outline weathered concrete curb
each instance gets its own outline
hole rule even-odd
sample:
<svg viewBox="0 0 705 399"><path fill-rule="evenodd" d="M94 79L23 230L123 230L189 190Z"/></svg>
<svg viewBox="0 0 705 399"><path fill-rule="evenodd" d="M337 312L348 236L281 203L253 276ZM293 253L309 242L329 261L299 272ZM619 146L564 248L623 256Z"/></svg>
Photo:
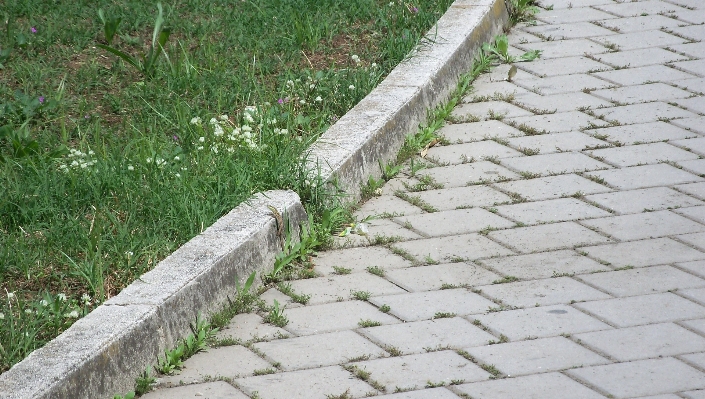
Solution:
<svg viewBox="0 0 705 399"><path fill-rule="evenodd" d="M226 302L228 294L234 294L237 280L241 285L252 271L270 270L281 246L276 223L267 205L273 206L288 217L293 226L298 226L308 219L297 194L291 191L269 191L254 196L248 203L240 205L158 264L155 268L127 287L118 295L107 301L44 347L34 352L0 377L0 398L112 398L114 394L131 391L134 387L135 379L147 365L154 364L158 356L190 332L189 324L195 321L198 314L211 314Z"/></svg>
<svg viewBox="0 0 705 399"><path fill-rule="evenodd" d="M0 398L111 398L115 394L133 390L135 378L161 354L190 332L189 326L199 314L209 314L224 304L228 294L235 292L235 282L244 280L252 271L270 269L280 248L276 223L266 205L272 205L282 213L287 213L295 231L307 219L297 194L285 191L268 191L254 196L248 204L242 204L162 261L158 266L92 312L44 347L34 352L0 377ZM308 157L310 164L320 169L323 180L330 182L334 180L354 199L359 197L360 185L369 176L380 177L378 160L388 161L394 158L403 143L404 137L425 120L427 111L446 99L455 86L460 74L470 69L473 57L483 43L499 32L506 23L507 13L504 0L456 0L427 36L430 44L422 47L408 60L397 66L383 82L326 132L312 147Z"/></svg>
<svg viewBox="0 0 705 399"><path fill-rule="evenodd" d="M326 132L311 148L308 159L312 169L320 170L322 179L329 182L336 181L338 187L342 189L354 200L359 198L361 186L369 176L380 178L379 161L388 162L394 158L403 144L405 135L416 131L419 124L425 121L428 110L445 101L456 86L459 76L470 69L474 56L484 43L500 32L507 22L508 16L504 0L456 0L426 36L429 45L422 46L408 59L397 66L384 81Z"/></svg>

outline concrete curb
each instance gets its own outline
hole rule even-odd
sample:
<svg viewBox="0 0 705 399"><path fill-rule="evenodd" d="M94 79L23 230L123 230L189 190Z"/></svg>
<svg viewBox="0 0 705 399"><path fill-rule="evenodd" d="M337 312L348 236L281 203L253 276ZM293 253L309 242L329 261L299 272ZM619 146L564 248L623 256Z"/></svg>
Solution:
<svg viewBox="0 0 705 399"><path fill-rule="evenodd" d="M269 269L281 248L276 224L267 205L287 214L295 232L307 219L298 195L290 191L269 191L255 195L247 204L241 204L202 233L182 246L149 272L75 324L58 337L0 376L0 397L9 399L30 398L111 398L115 394L133 390L135 378L164 351L190 332L189 326L199 314L207 315L220 308L235 289L237 280L241 283L251 272ZM469 70L474 56L482 44L500 31L508 19L504 0L456 0L427 36L432 44L420 48L411 58L397 66L383 82L326 132L312 147L307 158L310 165L320 171L323 179L328 182L335 181L354 200L359 198L360 186L370 175L378 178L381 174L377 160L391 161L400 149L405 136L425 120L427 111L446 99L455 86L460 74Z"/></svg>

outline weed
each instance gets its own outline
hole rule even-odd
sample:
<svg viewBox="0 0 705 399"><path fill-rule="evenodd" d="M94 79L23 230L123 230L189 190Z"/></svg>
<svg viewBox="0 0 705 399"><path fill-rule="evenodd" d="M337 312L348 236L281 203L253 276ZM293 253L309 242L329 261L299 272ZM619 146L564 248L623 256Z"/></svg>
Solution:
<svg viewBox="0 0 705 399"><path fill-rule="evenodd" d="M501 373L494 365L482 364L480 367L489 373L495 378L499 377L501 374Z"/></svg>
<svg viewBox="0 0 705 399"><path fill-rule="evenodd" d="M527 52L518 57L513 56L508 53L509 47L507 35L499 35L494 38L493 43L487 43L483 44L482 49L483 52L502 63L512 63L518 60L521 61L532 61L540 56L540 50L535 50Z"/></svg>
<svg viewBox="0 0 705 399"><path fill-rule="evenodd" d="M288 319L283 313L285 307L280 307L279 302L275 299L272 306L267 314L264 318L263 321L281 328L288 324Z"/></svg>
<svg viewBox="0 0 705 399"><path fill-rule="evenodd" d="M436 312L433 317L434 319L447 318L452 318L456 316L456 313L448 312Z"/></svg>
<svg viewBox="0 0 705 399"><path fill-rule="evenodd" d="M363 328L372 327L381 326L381 323L379 322L368 319L364 320L360 320L358 323L359 326Z"/></svg>
<svg viewBox="0 0 705 399"><path fill-rule="evenodd" d="M276 369L272 368L267 368L263 369L257 369L253 371L253 375L256 376L263 375L274 374L276 373Z"/></svg>
<svg viewBox="0 0 705 399"><path fill-rule="evenodd" d="M426 382L425 388L434 388L446 386L444 381L442 381L435 383L434 383L430 380Z"/></svg>
<svg viewBox="0 0 705 399"><path fill-rule="evenodd" d="M493 281L492 284L501 284L515 282L520 280L517 277L513 276L506 276L501 279Z"/></svg>
<svg viewBox="0 0 705 399"><path fill-rule="evenodd" d="M371 293L367 291L352 291L351 289L351 297L357 300L363 301L367 301L371 298Z"/></svg>
<svg viewBox="0 0 705 399"><path fill-rule="evenodd" d="M391 309L389 305L385 304L381 306L380 305L379 310L384 313L388 313Z"/></svg>
<svg viewBox="0 0 705 399"><path fill-rule="evenodd" d="M418 196L413 196L401 191L398 191L394 193L397 197L405 201L409 202L409 203L418 207L429 213L437 212L438 209L429 204Z"/></svg>
<svg viewBox="0 0 705 399"><path fill-rule="evenodd" d="M153 386L156 382L156 378L153 377L151 371L151 366L147 366L146 368L139 377L137 377L135 385L135 393L140 396L145 394L151 390Z"/></svg>
<svg viewBox="0 0 705 399"><path fill-rule="evenodd" d="M352 271L352 269L343 267L336 266L332 266L333 270L334 270L334 274L341 275L347 275L351 273Z"/></svg>
<svg viewBox="0 0 705 399"><path fill-rule="evenodd" d="M540 173L525 171L520 171L519 174L523 179L533 179L542 177L542 174Z"/></svg>
<svg viewBox="0 0 705 399"><path fill-rule="evenodd" d="M384 277L385 273L384 269L380 267L376 266L371 266L373 267L367 267L366 270L370 273L377 276L382 277Z"/></svg>
<svg viewBox="0 0 705 399"><path fill-rule="evenodd" d="M509 12L510 18L510 24L513 25L520 22L525 22L533 20L535 14L539 12L539 10L534 0L509 0L507 3L507 7Z"/></svg>
<svg viewBox="0 0 705 399"><path fill-rule="evenodd" d="M311 297L310 295L306 295L296 294L291 287L289 283L280 282L277 286L278 290L291 298L294 302L299 303L303 305L307 304Z"/></svg>
<svg viewBox="0 0 705 399"><path fill-rule="evenodd" d="M393 346L389 345L382 346L390 355L394 357L401 356L403 355L403 352L397 348Z"/></svg>
<svg viewBox="0 0 705 399"><path fill-rule="evenodd" d="M331 394L327 394L326 397L328 399L351 399L354 397L350 395L349 389L346 390L346 391L338 395Z"/></svg>
<svg viewBox="0 0 705 399"><path fill-rule="evenodd" d="M470 353L464 350L457 350L456 353L464 358L469 361L474 362L472 363L476 362L476 361L472 355L470 355Z"/></svg>
<svg viewBox="0 0 705 399"><path fill-rule="evenodd" d="M460 286L452 284L444 283L443 283L440 288L442 290L449 289L453 289L460 288Z"/></svg>
<svg viewBox="0 0 705 399"><path fill-rule="evenodd" d="M537 155L540 153L540 149L536 148L537 149L527 148L523 148L521 147L517 149L525 155L530 156Z"/></svg>
<svg viewBox="0 0 705 399"><path fill-rule="evenodd" d="M490 340L487 345L491 345L505 343L509 342L509 338L502 334L500 334L500 336L498 340Z"/></svg>
<svg viewBox="0 0 705 399"><path fill-rule="evenodd" d="M399 173L404 166L400 164L395 165L393 164L383 164L381 160L379 162L380 168L382 172L382 177L384 181L388 181L395 177Z"/></svg>

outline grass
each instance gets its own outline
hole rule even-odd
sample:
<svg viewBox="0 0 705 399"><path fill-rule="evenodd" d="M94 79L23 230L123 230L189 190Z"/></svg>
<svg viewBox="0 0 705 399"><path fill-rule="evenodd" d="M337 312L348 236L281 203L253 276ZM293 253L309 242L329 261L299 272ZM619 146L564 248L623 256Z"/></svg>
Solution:
<svg viewBox="0 0 705 399"><path fill-rule="evenodd" d="M56 4L47 0L9 0L4 3L8 22L0 34L0 285L5 291L0 310L7 323L0 327L0 373L68 327L72 322L117 292L253 193L269 189L294 189L315 210L319 201L300 156L308 145L371 90L406 55L452 2L420 0L410 7L406 3L371 0L340 2L329 0L263 1L216 3L186 0L163 6L164 30L171 34L156 48L153 39L157 10L154 4L127 0ZM151 51L149 69L135 67L96 45L109 45L136 58ZM108 44L108 28L97 15L100 8L115 34Z"/></svg>

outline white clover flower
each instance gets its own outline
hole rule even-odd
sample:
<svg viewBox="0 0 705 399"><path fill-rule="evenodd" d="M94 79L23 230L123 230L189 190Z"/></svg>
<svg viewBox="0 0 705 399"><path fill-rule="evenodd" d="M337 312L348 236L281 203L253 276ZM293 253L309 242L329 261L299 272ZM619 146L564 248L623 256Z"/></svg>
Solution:
<svg viewBox="0 0 705 399"><path fill-rule="evenodd" d="M224 114L219 117L221 121L228 121L229 117L228 119L228 115Z"/></svg>
<svg viewBox="0 0 705 399"><path fill-rule="evenodd" d="M90 150L88 151L88 155L94 155L95 154L94 151Z"/></svg>
<svg viewBox="0 0 705 399"><path fill-rule="evenodd" d="M78 311L74 310L72 311L66 315L66 317L73 318L78 318L79 316L79 315Z"/></svg>
<svg viewBox="0 0 705 399"><path fill-rule="evenodd" d="M62 163L59 167L59 169L63 171L67 171L68 168L67 165L63 164Z"/></svg>
<svg viewBox="0 0 705 399"><path fill-rule="evenodd" d="M41 306L46 307L48 304L49 303L45 300L41 300L40 303Z"/></svg>
<svg viewBox="0 0 705 399"><path fill-rule="evenodd" d="M294 85L294 82L292 80L288 80L286 83L286 86L291 87L295 86Z"/></svg>
<svg viewBox="0 0 705 399"><path fill-rule="evenodd" d="M235 150L234 147L227 147L227 152L232 154Z"/></svg>
<svg viewBox="0 0 705 399"><path fill-rule="evenodd" d="M134 171L134 166L132 165L128 165L127 167L128 171Z"/></svg>
<svg viewBox="0 0 705 399"><path fill-rule="evenodd" d="M353 85L349 85L348 89L351 90L355 90L355 86Z"/></svg>
<svg viewBox="0 0 705 399"><path fill-rule="evenodd" d="M195 125L201 125L202 123L202 121L200 117L196 116L197 117L193 117L190 121L190 124Z"/></svg>
<svg viewBox="0 0 705 399"><path fill-rule="evenodd" d="M88 166L87 163L83 162L80 163L80 168L84 169Z"/></svg>
<svg viewBox="0 0 705 399"><path fill-rule="evenodd" d="M153 159L150 157L149 156L146 160L147 163L149 164L153 162Z"/></svg>
<svg viewBox="0 0 705 399"><path fill-rule="evenodd" d="M353 61L357 64L360 64L361 61L358 55L352 55L351 57Z"/></svg>
<svg viewBox="0 0 705 399"><path fill-rule="evenodd" d="M215 125L218 124L218 120L214 117L210 119L209 122L211 125Z"/></svg>
<svg viewBox="0 0 705 399"><path fill-rule="evenodd" d="M204 141L205 143L205 137L201 136L200 138L199 136L199 142L203 143Z"/></svg>
<svg viewBox="0 0 705 399"><path fill-rule="evenodd" d="M3 313L0 313L0 320L3 320L5 317Z"/></svg>
<svg viewBox="0 0 705 399"><path fill-rule="evenodd" d="M174 157L175 162L176 161L180 161L181 159L178 155Z"/></svg>
<svg viewBox="0 0 705 399"><path fill-rule="evenodd" d="M305 105L306 103L307 102L303 99L298 102L302 105Z"/></svg>
<svg viewBox="0 0 705 399"><path fill-rule="evenodd" d="M57 296L58 299L63 302L64 300L65 302L67 298L65 294L61 293L60 292Z"/></svg>
<svg viewBox="0 0 705 399"><path fill-rule="evenodd" d="M204 147L203 146L199 146L198 145L197 150L203 150Z"/></svg>
<svg viewBox="0 0 705 399"><path fill-rule="evenodd" d="M126 250L125 255L129 256L127 257L133 256L133 252L131 251L127 251Z"/></svg>
<svg viewBox="0 0 705 399"><path fill-rule="evenodd" d="M231 134L232 135L229 135L227 136L228 140L233 141L237 140L236 139L236 137L235 136Z"/></svg>
<svg viewBox="0 0 705 399"><path fill-rule="evenodd" d="M281 129L280 131L280 135L281 134L283 135L288 134L288 130L286 129Z"/></svg>
<svg viewBox="0 0 705 399"><path fill-rule="evenodd" d="M316 102L321 102L322 100L321 96L317 96L315 99Z"/></svg>
<svg viewBox="0 0 705 399"><path fill-rule="evenodd" d="M281 133L281 129L277 128L274 128L273 131L275 134L279 134Z"/></svg>
<svg viewBox="0 0 705 399"><path fill-rule="evenodd" d="M312 83L312 84L309 85L310 90L311 89L313 89L317 86L316 85Z"/></svg>
<svg viewBox="0 0 705 399"><path fill-rule="evenodd" d="M27 308L29 309L25 309L24 312L27 314L31 314L33 313L31 309Z"/></svg>
<svg viewBox="0 0 705 399"><path fill-rule="evenodd" d="M166 161L164 159L158 158L157 157L156 164L159 167L161 167L166 164Z"/></svg>
<svg viewBox="0 0 705 399"><path fill-rule="evenodd" d="M182 167L181 170L184 171L188 170L187 167Z"/></svg>
<svg viewBox="0 0 705 399"><path fill-rule="evenodd" d="M371 65L371 68L375 69L379 66L377 64L373 62Z"/></svg>
<svg viewBox="0 0 705 399"><path fill-rule="evenodd" d="M390 2L389 5L390 7L394 6L394 2Z"/></svg>
<svg viewBox="0 0 705 399"><path fill-rule="evenodd" d="M215 125L214 128L214 134L216 137L220 137L221 136L224 134L224 131L221 125Z"/></svg>
<svg viewBox="0 0 705 399"><path fill-rule="evenodd" d="M73 167L75 167L79 165L78 161L74 160L75 161L72 161L70 165Z"/></svg>
<svg viewBox="0 0 705 399"><path fill-rule="evenodd" d="M218 154L218 150L217 146L213 146L212 148L211 146L211 150L214 154Z"/></svg>
<svg viewBox="0 0 705 399"><path fill-rule="evenodd" d="M241 129L244 132L251 132L252 130L252 128L251 127L247 125L243 125Z"/></svg>
<svg viewBox="0 0 705 399"><path fill-rule="evenodd" d="M13 299L15 296L14 292L8 292L7 294L7 298L9 299Z"/></svg>
<svg viewBox="0 0 705 399"><path fill-rule="evenodd" d="M249 123L254 123L254 119L251 114L246 112L243 116L243 119Z"/></svg>
<svg viewBox="0 0 705 399"><path fill-rule="evenodd" d="M175 177L179 178L182 176L178 173L175 173Z"/></svg>
<svg viewBox="0 0 705 399"><path fill-rule="evenodd" d="M90 297L87 293L83 293L85 294L82 294L81 299L83 302L90 302L91 298Z"/></svg>

